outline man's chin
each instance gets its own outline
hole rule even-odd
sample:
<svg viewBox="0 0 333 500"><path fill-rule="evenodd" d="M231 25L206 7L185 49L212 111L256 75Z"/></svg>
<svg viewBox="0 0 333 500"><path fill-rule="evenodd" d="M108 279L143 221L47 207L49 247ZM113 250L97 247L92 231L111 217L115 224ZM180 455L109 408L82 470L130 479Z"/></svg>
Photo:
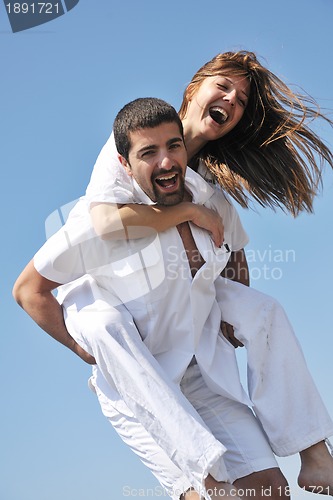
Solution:
<svg viewBox="0 0 333 500"><path fill-rule="evenodd" d="M155 201L158 205L167 206L171 206L176 205L182 202L184 198L185 188L184 182L183 184L182 182L174 192L171 192L163 191L157 188L154 189Z"/></svg>
<svg viewBox="0 0 333 500"><path fill-rule="evenodd" d="M169 194L159 194L156 198L156 202L158 205L167 206L173 206L178 204L182 202L184 197L183 193L179 193Z"/></svg>

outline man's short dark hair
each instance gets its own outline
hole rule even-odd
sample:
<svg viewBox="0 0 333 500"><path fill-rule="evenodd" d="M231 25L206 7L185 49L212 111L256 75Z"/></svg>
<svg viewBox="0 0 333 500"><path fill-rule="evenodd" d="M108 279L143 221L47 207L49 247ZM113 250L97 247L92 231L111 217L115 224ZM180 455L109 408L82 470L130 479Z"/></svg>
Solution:
<svg viewBox="0 0 333 500"><path fill-rule="evenodd" d="M113 127L115 142L118 153L124 157L128 162L129 151L131 146L129 136L130 133L141 129L156 127L164 123L176 123L179 127L180 132L183 138L183 128L182 123L175 109L169 103L157 98L138 98L125 105L118 113L115 119Z"/></svg>

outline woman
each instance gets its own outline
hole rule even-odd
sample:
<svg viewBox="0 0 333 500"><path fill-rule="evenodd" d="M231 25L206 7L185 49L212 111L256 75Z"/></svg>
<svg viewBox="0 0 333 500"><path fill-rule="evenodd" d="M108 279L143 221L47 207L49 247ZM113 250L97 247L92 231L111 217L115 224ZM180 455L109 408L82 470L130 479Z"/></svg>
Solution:
<svg viewBox="0 0 333 500"><path fill-rule="evenodd" d="M312 212L313 200L321 183L322 166L327 163L333 168L333 155L321 139L308 127L307 122L319 117L332 124L319 110L314 101L310 97L296 94L259 62L254 53L243 51L219 54L197 71L185 91L179 114L183 124L189 165L210 181L218 184L244 207L249 206L249 199L253 198L263 206L279 206L295 216L304 210ZM131 186L127 187L125 174L117 162L113 162L107 156L112 144L111 137L96 163L87 192L88 201L94 202L105 201L108 193L117 192L116 180L118 175L124 185L118 199L131 203ZM160 230L184 221L186 205L178 209L178 216L170 209L170 221L167 208L156 218L152 207L142 208L143 220L138 219L138 211L133 215L126 207L119 210L124 225L150 225ZM112 227L112 218L109 225L104 219L106 206L96 211L92 210L94 225L98 233L107 234Z"/></svg>
<svg viewBox="0 0 333 500"><path fill-rule="evenodd" d="M245 206L249 203L246 190L263 205L279 205L285 207L294 214L304 209L311 210L313 198L320 180L321 168L317 166L313 153L318 153L321 160L333 165L331 153L325 146L304 124L305 117L323 116L304 105L305 101L296 96L273 75L260 65L253 53L225 53L216 57L196 74L186 91L180 114L184 125L185 137L190 163L212 181L217 179L224 189ZM122 170L117 170L107 154L113 143L109 143L102 152L94 170L87 194L92 216L97 232L105 238L114 228L119 213L109 203L131 203L135 201L133 186L130 180L125 178ZM119 212L124 226L150 226L160 231L185 221L195 219L187 203L180 206L163 208L128 205L121 208ZM321 439L309 444L325 463L321 469L325 473L319 479L314 477L317 462L309 448L296 450L302 453L302 468L299 480L301 486L308 487L312 485L323 486L332 494L331 480L333 467L323 443L324 433ZM253 372L257 369L255 355L252 360L249 347L249 356ZM225 300L224 291L217 290L217 295L221 297L222 305ZM222 242L221 235L215 234L214 240L218 244ZM238 259L244 268L245 259L241 254ZM306 166L302 158L305 154L310 166ZM209 229L212 224L206 222L201 225ZM295 110L294 112L284 108L280 103ZM265 417L265 404L261 418ZM288 170L292 165L292 177ZM120 185L117 176L122 176ZM232 314L229 322L233 325ZM242 340L247 344L247 337Z"/></svg>

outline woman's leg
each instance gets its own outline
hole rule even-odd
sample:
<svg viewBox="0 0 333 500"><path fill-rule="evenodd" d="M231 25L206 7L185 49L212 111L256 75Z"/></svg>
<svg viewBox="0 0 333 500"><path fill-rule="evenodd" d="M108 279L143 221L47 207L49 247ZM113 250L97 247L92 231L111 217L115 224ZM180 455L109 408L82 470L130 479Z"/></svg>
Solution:
<svg viewBox="0 0 333 500"><path fill-rule="evenodd" d="M250 409L245 405L214 393L206 384L202 376L198 364L189 367L181 383L182 390L216 438L225 444L227 450L223 457L230 479L234 486L234 492L238 492L239 496L258 499L267 498L267 491L269 491L269 497L274 500L288 499L289 493L287 483L278 466L269 444L260 424ZM219 469L214 467L211 471L212 478L208 486L208 490L213 498L220 498L224 488L219 482Z"/></svg>
<svg viewBox="0 0 333 500"><path fill-rule="evenodd" d="M182 384L183 391L192 398L199 411L202 412L207 424L212 426L221 439L227 440L231 447L224 456L228 469L233 477L250 472L250 474L234 481L234 485L214 478L209 474L205 481L205 488L193 488L189 480L169 458L135 417L123 401L115 404L112 399L109 386L98 368L94 367L93 383L102 411L122 439L151 471L158 480L163 488L173 499L190 500L221 500L225 498L239 500L238 490L243 499L250 498L254 500L259 500L269 495L273 500L286 499L287 484L278 468L274 467L276 463L262 431L251 411L242 404L232 402L226 398L212 393L205 384L197 368L190 367L184 377ZM225 466L221 459L212 468L211 473L218 478L223 477ZM261 473L260 468L264 469Z"/></svg>
<svg viewBox="0 0 333 500"><path fill-rule="evenodd" d="M329 436L333 434L333 424L308 369L300 346L284 310L278 302L266 295L237 283L222 279L217 281L217 295L222 314L223 320L234 326L236 338L244 344L247 350L248 366L248 388L255 412L267 435L273 451L280 457L300 453L302 462L299 483L301 487L318 486L318 491L324 488L332 495L333 487L333 459L323 442Z"/></svg>
<svg viewBox="0 0 333 500"><path fill-rule="evenodd" d="M173 462L191 481L192 486L200 489L203 479L208 473L211 467L223 455L225 448L211 433L192 406L184 396L177 385L167 379L160 366L142 341L130 315L124 306L112 307L113 297L98 286L90 277L83 280L63 298L63 303L66 325L70 333L81 346L95 357L98 367L111 390L109 397L115 406L124 402L143 427L148 431L152 438Z"/></svg>

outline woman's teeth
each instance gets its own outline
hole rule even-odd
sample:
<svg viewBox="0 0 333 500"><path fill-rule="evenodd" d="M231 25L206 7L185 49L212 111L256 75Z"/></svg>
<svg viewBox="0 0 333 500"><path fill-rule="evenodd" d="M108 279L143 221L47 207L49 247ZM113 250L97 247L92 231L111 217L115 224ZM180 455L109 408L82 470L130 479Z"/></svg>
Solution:
<svg viewBox="0 0 333 500"><path fill-rule="evenodd" d="M211 117L214 121L220 125L221 125L228 119L228 115L226 111L223 109L219 107L216 106L209 109L209 113Z"/></svg>

